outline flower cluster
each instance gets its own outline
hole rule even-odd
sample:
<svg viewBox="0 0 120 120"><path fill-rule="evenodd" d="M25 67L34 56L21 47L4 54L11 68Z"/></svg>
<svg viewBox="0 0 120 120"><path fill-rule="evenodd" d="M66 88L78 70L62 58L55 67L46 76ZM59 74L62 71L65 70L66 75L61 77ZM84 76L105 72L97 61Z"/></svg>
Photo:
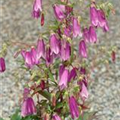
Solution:
<svg viewBox="0 0 120 120"><path fill-rule="evenodd" d="M92 43L96 43L97 39L96 28L101 27L104 31L108 31L109 29L108 23L105 14L103 10L98 8L97 7L95 2L91 2L90 11L90 21L89 28L85 27L82 27L82 23L79 18L79 17L75 15L74 11L73 6L68 0L61 0L61 4L54 4L53 7L54 15L56 19L57 23L55 29L52 29L49 33L48 41L45 41L43 37L38 40L37 46L31 47L31 50L27 51L22 49L21 53L24 59L26 65L30 70L36 65L39 69L39 74L34 77L34 85L28 85L28 89L25 87L23 101L21 111L21 115L24 117L32 114L36 114L42 119L47 120L51 119L56 120L61 120L67 118L71 114L72 120L84 115L84 109L86 108L85 103L88 97L88 85L89 81L87 77L87 68L82 64L88 57L88 45L86 44ZM39 18L41 14L41 25L44 25L44 17L43 13L42 0L35 0L33 7L33 12L32 14L34 18ZM32 97L32 96L37 96L37 103L36 106ZM74 44L74 41L79 39L80 40L78 44ZM42 95L45 99L40 98ZM75 61L78 61L76 66ZM114 57L113 60L114 62ZM37 83L36 81L37 78ZM38 113L39 110L39 115Z"/></svg>

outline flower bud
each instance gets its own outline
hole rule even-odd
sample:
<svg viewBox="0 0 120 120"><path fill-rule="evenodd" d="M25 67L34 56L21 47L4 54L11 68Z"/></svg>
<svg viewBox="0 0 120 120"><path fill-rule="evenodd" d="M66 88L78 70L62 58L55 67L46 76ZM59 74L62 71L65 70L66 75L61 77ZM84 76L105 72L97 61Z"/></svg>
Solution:
<svg viewBox="0 0 120 120"><path fill-rule="evenodd" d="M6 69L6 67L4 58L1 57L0 60L0 72L4 72Z"/></svg>

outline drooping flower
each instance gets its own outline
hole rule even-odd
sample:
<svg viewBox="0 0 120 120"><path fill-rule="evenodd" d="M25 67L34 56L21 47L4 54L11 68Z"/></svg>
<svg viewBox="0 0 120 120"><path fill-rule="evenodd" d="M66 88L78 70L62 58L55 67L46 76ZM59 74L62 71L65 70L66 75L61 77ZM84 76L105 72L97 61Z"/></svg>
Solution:
<svg viewBox="0 0 120 120"><path fill-rule="evenodd" d="M81 97L84 102L88 97L88 92L87 87L83 81L81 84L81 86L80 97Z"/></svg>
<svg viewBox="0 0 120 120"><path fill-rule="evenodd" d="M66 12L65 7L65 5L54 5L53 7L55 15L57 19L57 20L61 21L66 17L65 12Z"/></svg>
<svg viewBox="0 0 120 120"><path fill-rule="evenodd" d="M61 45L60 56L63 61L65 61L69 59L71 54L71 47L69 43L64 40L62 40Z"/></svg>
<svg viewBox="0 0 120 120"><path fill-rule="evenodd" d="M52 34L50 37L50 43L51 53L53 53L58 54L60 50L59 43L59 41L56 35L57 34Z"/></svg>
<svg viewBox="0 0 120 120"><path fill-rule="evenodd" d="M27 117L25 116L36 114L36 110L34 102L32 98L30 97L28 97L28 98L24 100L21 108L21 116L23 117Z"/></svg>
<svg viewBox="0 0 120 120"><path fill-rule="evenodd" d="M54 114L52 118L54 119L52 120L61 120L60 115L59 117L56 113L55 116Z"/></svg>
<svg viewBox="0 0 120 120"><path fill-rule="evenodd" d="M6 70L6 66L4 58L1 57L0 60L0 72L4 72Z"/></svg>
<svg viewBox="0 0 120 120"><path fill-rule="evenodd" d="M75 119L79 117L79 110L77 102L74 96L71 96L69 99L69 107L72 118L73 119Z"/></svg>
<svg viewBox="0 0 120 120"><path fill-rule="evenodd" d="M83 31L83 37L85 41L85 42L89 42L90 37L89 33L89 29L88 28L84 28Z"/></svg>
<svg viewBox="0 0 120 120"><path fill-rule="evenodd" d="M95 6L91 6L90 9L90 18L92 25L96 26L97 28L98 25L98 20L99 22L98 17L97 8L96 10Z"/></svg>
<svg viewBox="0 0 120 120"><path fill-rule="evenodd" d="M86 27L83 31L83 37L85 41L86 42L95 43L97 40L97 35L94 27L92 26L90 26L88 30Z"/></svg>
<svg viewBox="0 0 120 120"><path fill-rule="evenodd" d="M62 90L67 87L68 79L69 71L67 69L63 68L62 67L63 71L59 70L59 72L62 72L58 74L60 75L59 78L59 83L58 84L61 90ZM60 69L61 69L61 68L60 67Z"/></svg>
<svg viewBox="0 0 120 120"><path fill-rule="evenodd" d="M45 58L45 45L44 41L39 39L37 45L37 50L36 48L37 54L37 59L40 59L41 57Z"/></svg>
<svg viewBox="0 0 120 120"><path fill-rule="evenodd" d="M89 42L94 43L97 41L97 35L94 27L92 26L90 26L89 29Z"/></svg>
<svg viewBox="0 0 120 120"><path fill-rule="evenodd" d="M32 16L35 18L39 18L42 10L42 0L35 0L33 6L33 11Z"/></svg>
<svg viewBox="0 0 120 120"><path fill-rule="evenodd" d="M37 57L37 52L35 48L33 46L31 49L31 55L33 64L36 65L40 63L39 59L41 59Z"/></svg>
<svg viewBox="0 0 120 120"><path fill-rule="evenodd" d="M32 57L32 55L31 51L24 51L24 49L21 53L25 61L25 65L29 68L32 68L34 64Z"/></svg>
<svg viewBox="0 0 120 120"><path fill-rule="evenodd" d="M25 65L29 68L31 68L35 65L39 64L40 62L39 58L40 59L37 55L37 52L35 48L33 46L30 51L21 50L23 51L21 53L25 61Z"/></svg>
<svg viewBox="0 0 120 120"><path fill-rule="evenodd" d="M81 29L80 30L80 25L77 18L74 17L73 20L73 37L75 37L82 36Z"/></svg>
<svg viewBox="0 0 120 120"><path fill-rule="evenodd" d="M110 30L109 29L108 23L106 19L104 11L101 9L99 10L97 10L99 23L98 23L101 28L104 28L102 29L106 32Z"/></svg>
<svg viewBox="0 0 120 120"><path fill-rule="evenodd" d="M109 31L109 26L104 12L101 8L100 10L96 9L96 7L95 6L91 6L90 9L90 17L92 25L96 26L94 27L99 27L104 28L102 29L106 32Z"/></svg>
<svg viewBox="0 0 120 120"><path fill-rule="evenodd" d="M68 81L69 83L73 78L74 80L77 74L76 72L77 68L73 68L70 72L69 74Z"/></svg>
<svg viewBox="0 0 120 120"><path fill-rule="evenodd" d="M82 57L87 58L87 54L86 45L84 41L85 40L81 40L79 44L79 53Z"/></svg>

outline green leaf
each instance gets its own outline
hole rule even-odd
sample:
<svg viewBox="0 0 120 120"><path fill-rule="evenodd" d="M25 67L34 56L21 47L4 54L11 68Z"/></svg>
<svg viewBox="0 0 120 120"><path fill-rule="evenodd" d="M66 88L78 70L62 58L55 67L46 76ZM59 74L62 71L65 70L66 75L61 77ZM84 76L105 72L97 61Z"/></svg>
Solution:
<svg viewBox="0 0 120 120"><path fill-rule="evenodd" d="M50 78L52 82L56 84L55 80L54 79L53 75L49 69L46 69L47 72L49 77Z"/></svg>
<svg viewBox="0 0 120 120"><path fill-rule="evenodd" d="M0 117L0 120L4 120L4 119Z"/></svg>
<svg viewBox="0 0 120 120"><path fill-rule="evenodd" d="M10 120L21 120L21 117L19 113L21 112L19 110L15 110L17 111L12 115Z"/></svg>
<svg viewBox="0 0 120 120"><path fill-rule="evenodd" d="M95 118L95 113L97 112L84 112L84 115L79 117L78 120L92 120L93 118L94 116Z"/></svg>
<svg viewBox="0 0 120 120"><path fill-rule="evenodd" d="M45 91L41 91L43 90L37 92L40 94L44 97L50 101L51 99L51 94L49 92Z"/></svg>

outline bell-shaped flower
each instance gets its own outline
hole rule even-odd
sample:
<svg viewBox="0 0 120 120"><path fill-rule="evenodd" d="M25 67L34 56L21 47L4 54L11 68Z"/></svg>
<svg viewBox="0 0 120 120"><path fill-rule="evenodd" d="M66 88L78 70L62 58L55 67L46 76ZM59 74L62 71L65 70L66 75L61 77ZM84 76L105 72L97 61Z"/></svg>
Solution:
<svg viewBox="0 0 120 120"><path fill-rule="evenodd" d="M108 23L106 19L104 11L100 9L100 10L97 11L98 15L99 25L102 29L103 27L103 30L107 32L108 30L109 32L109 28Z"/></svg>
<svg viewBox="0 0 120 120"><path fill-rule="evenodd" d="M68 79L69 71L67 69L63 68L63 71L59 70L59 72L62 72L58 74L60 75L59 78L59 83L58 84L61 90L62 90L67 87ZM61 68L60 67L60 69L61 69Z"/></svg>
<svg viewBox="0 0 120 120"><path fill-rule="evenodd" d="M87 54L86 45L84 41L85 40L81 40L79 44L79 53L82 57L87 58Z"/></svg>
<svg viewBox="0 0 120 120"><path fill-rule="evenodd" d="M83 31L83 37L86 43L87 42L88 43L90 38L89 31L89 29L88 28L84 28Z"/></svg>
<svg viewBox="0 0 120 120"><path fill-rule="evenodd" d="M85 101L88 97L88 92L87 87L83 81L81 85L80 96L83 101Z"/></svg>
<svg viewBox="0 0 120 120"><path fill-rule="evenodd" d="M92 25L96 26L97 28L98 24L99 21L98 18L97 8L96 10L95 6L91 6L90 9L90 18Z"/></svg>
<svg viewBox="0 0 120 120"><path fill-rule="evenodd" d="M89 42L94 43L97 41L97 35L94 27L92 26L90 26L89 29Z"/></svg>
<svg viewBox="0 0 120 120"><path fill-rule="evenodd" d="M64 40L61 42L61 45L60 56L63 61L65 61L69 59L71 55L71 47L69 43Z"/></svg>
<svg viewBox="0 0 120 120"><path fill-rule="evenodd" d="M32 55L31 51L24 51L24 49L21 53L25 61L25 65L29 68L32 68L34 64L32 57Z"/></svg>
<svg viewBox="0 0 120 120"><path fill-rule="evenodd" d="M77 37L80 36L81 38L82 35L80 27L80 25L77 18L74 17L73 20L73 37Z"/></svg>
<svg viewBox="0 0 120 120"><path fill-rule="evenodd" d="M56 113L54 116L53 114L53 118L52 116L53 120L62 120L60 117L60 115L59 117Z"/></svg>
<svg viewBox="0 0 120 120"><path fill-rule="evenodd" d="M65 10L65 5L54 5L53 7L55 15L57 19L57 20L61 21L66 17L65 13L66 9Z"/></svg>
<svg viewBox="0 0 120 120"><path fill-rule="evenodd" d="M42 10L42 0L34 0L33 9L32 16L35 18L39 18Z"/></svg>
<svg viewBox="0 0 120 120"><path fill-rule="evenodd" d="M6 66L4 58L1 57L0 60L0 72L4 72L6 70Z"/></svg>
<svg viewBox="0 0 120 120"><path fill-rule="evenodd" d="M77 68L73 68L70 72L69 74L68 81L69 83L73 78L74 80L77 74L76 72Z"/></svg>
<svg viewBox="0 0 120 120"><path fill-rule="evenodd" d="M73 119L75 119L79 117L79 110L77 102L74 96L71 96L69 99L69 107L72 118Z"/></svg>
<svg viewBox="0 0 120 120"><path fill-rule="evenodd" d="M40 63L40 61L38 57L37 56L37 52L35 48L33 47L31 48L32 60L34 65L36 65Z"/></svg>
<svg viewBox="0 0 120 120"><path fill-rule="evenodd" d="M45 44L43 40L38 40L36 52L37 52L37 59L40 59L41 57L45 58Z"/></svg>
<svg viewBox="0 0 120 120"><path fill-rule="evenodd" d="M59 43L59 41L56 35L57 34L52 34L50 37L50 42L51 54L53 53L58 54L60 50Z"/></svg>
<svg viewBox="0 0 120 120"><path fill-rule="evenodd" d="M36 110L34 102L32 98L30 97L29 97L23 101L21 109L21 116L23 117L27 117L25 116L36 114Z"/></svg>
<svg viewBox="0 0 120 120"><path fill-rule="evenodd" d="M94 27L92 26L90 26L89 29L89 31L86 27L83 31L83 37L85 41L86 42L95 43L97 40L97 35Z"/></svg>

